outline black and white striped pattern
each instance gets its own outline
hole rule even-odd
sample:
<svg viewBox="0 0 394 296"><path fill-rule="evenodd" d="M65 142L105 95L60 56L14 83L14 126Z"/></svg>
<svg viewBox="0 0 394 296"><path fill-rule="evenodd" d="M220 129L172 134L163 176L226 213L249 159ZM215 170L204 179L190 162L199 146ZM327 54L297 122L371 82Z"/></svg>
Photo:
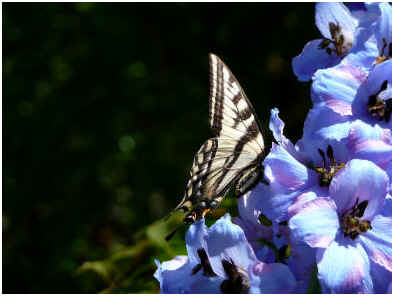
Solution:
<svg viewBox="0 0 394 296"><path fill-rule="evenodd" d="M210 54L210 79L209 122L210 126L214 133L215 137L207 140L195 155L184 197L175 210L182 209L186 211L190 211L199 205L202 209L201 202L208 208L217 206L231 187L248 178L253 170L260 170L261 163L264 151L264 143L260 124L254 109L238 82L230 70L216 55Z"/></svg>

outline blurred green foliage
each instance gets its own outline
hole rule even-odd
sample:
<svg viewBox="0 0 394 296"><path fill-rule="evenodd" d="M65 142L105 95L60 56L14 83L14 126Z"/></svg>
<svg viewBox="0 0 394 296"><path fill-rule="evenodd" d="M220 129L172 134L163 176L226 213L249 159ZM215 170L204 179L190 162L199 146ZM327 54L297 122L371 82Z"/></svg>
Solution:
<svg viewBox="0 0 394 296"><path fill-rule="evenodd" d="M158 293L158 283L152 276L155 270L154 259L168 260L177 254L186 254L183 229L168 245L163 239L183 218L177 215L167 223L161 220L181 199L194 153L211 134L208 127L208 52L216 53L230 66L251 100L265 128L265 139L269 143L268 121L271 108L278 107L286 124L285 134L295 142L302 134L303 122L310 104L309 85L298 82L292 72L290 59L300 52L307 41L320 36L314 25L314 8L312 4L265 3L246 4L189 3L106 3L3 3L3 12L3 292L8 293L86 293L105 292ZM235 200L228 199L212 218L212 222L229 208L236 215Z"/></svg>

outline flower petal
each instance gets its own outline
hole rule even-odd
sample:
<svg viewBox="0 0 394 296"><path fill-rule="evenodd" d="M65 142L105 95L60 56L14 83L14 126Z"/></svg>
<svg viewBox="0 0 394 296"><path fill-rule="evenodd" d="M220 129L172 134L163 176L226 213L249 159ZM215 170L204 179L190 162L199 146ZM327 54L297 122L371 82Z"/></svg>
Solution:
<svg viewBox="0 0 394 296"><path fill-rule="evenodd" d="M265 172L265 177L269 180L269 184L275 182L288 189L289 190L296 190L301 188L305 186L311 176L309 176L315 172L310 171L301 163L297 160L282 147L273 143L270 153L268 154L263 163Z"/></svg>
<svg viewBox="0 0 394 296"><path fill-rule="evenodd" d="M222 265L222 259L229 261L233 261L236 266L241 267L246 270L250 264L257 260L257 259L252 248L246 239L244 232L239 226L232 223L231 218L229 214L226 214L209 228L207 239L207 253L214 272L221 277L227 277Z"/></svg>
<svg viewBox="0 0 394 296"><path fill-rule="evenodd" d="M386 197L388 186L388 176L383 170L370 161L366 160L353 159L335 175L330 184L329 190L331 198L335 201L338 209L338 213L341 214L355 206L357 199L359 204L366 200L369 202L362 218L367 220L371 220L383 204Z"/></svg>
<svg viewBox="0 0 394 296"><path fill-rule="evenodd" d="M390 59L375 66L371 71L369 75L367 80L362 84L358 90L357 94L352 103L352 107L353 115L372 125L377 124L385 128L392 129L390 121L386 123L386 120L380 120L379 117L371 115L368 109L368 105L370 97L374 95L378 95L380 99L386 100L392 98L392 60ZM381 89L387 80L387 88L381 92Z"/></svg>
<svg viewBox="0 0 394 296"><path fill-rule="evenodd" d="M387 99L392 97L391 91L392 81L392 59L386 61L375 66L373 70L370 73L366 82L366 86L368 90L368 94L370 95L378 93L380 90L382 83L387 80L388 84L388 87L390 91L386 95ZM379 96L382 97L381 93Z"/></svg>
<svg viewBox="0 0 394 296"><path fill-rule="evenodd" d="M272 227L270 227L263 225L256 219L256 221L251 222L247 220L240 217L234 217L233 219L233 223L241 227L244 232L247 239L250 244L255 252L255 253L259 250L261 249L262 245L260 242L261 239L265 239L268 240L272 239L273 234Z"/></svg>
<svg viewBox="0 0 394 296"><path fill-rule="evenodd" d="M200 263L200 259L197 252L200 249L206 249L206 243L205 239L208 234L208 229L205 224L205 220L204 218L192 224L186 234L186 239L185 237L187 252L191 263L195 264L199 264Z"/></svg>
<svg viewBox="0 0 394 296"><path fill-rule="evenodd" d="M318 249L316 257L318 264L318 276L324 293L373 293L373 286L370 274L370 268L368 256L360 244L354 242L347 238L345 240L342 234L339 234L337 238L330 245L327 249Z"/></svg>
<svg viewBox="0 0 394 296"><path fill-rule="evenodd" d="M372 161L384 170L386 170L390 165L392 161L392 149L391 132L387 129L382 129L379 125L372 126L362 121L358 120L352 124L347 142L346 144L349 150L350 158L364 159Z"/></svg>
<svg viewBox="0 0 394 296"><path fill-rule="evenodd" d="M335 54L329 55L324 49L320 49L319 46L324 39L317 39L311 41L306 44L300 55L297 56L292 59L292 64L293 70L299 81L305 82L310 80L315 72L320 69L325 69L334 66L340 62L340 58Z"/></svg>
<svg viewBox="0 0 394 296"><path fill-rule="evenodd" d="M369 258L377 264L383 267L387 270L391 272L392 270L392 218L381 215L377 215L371 222L372 229L366 232L367 233L362 233L359 237L362 244L368 254Z"/></svg>
<svg viewBox="0 0 394 296"><path fill-rule="evenodd" d="M379 7L381 11L381 16L378 21L377 23L377 27L376 38L378 43L379 51L380 52L384 45L383 40L384 38L388 46L386 46L384 55L389 57L389 51L391 46L392 40L392 8L390 4L388 3L381 3L380 2Z"/></svg>
<svg viewBox="0 0 394 296"><path fill-rule="evenodd" d="M376 58L379 54L375 38L372 34L372 30L365 28L357 28L355 35L356 44L353 45L352 49L347 56L343 59L342 63L343 65L354 66L360 67L363 71L368 71L374 66Z"/></svg>
<svg viewBox="0 0 394 296"><path fill-rule="evenodd" d="M331 39L332 37L330 33L329 27L329 23L339 24L343 31L354 33L357 23L346 6L344 4L335 2L321 2L316 4L315 13L315 21L317 26L324 37Z"/></svg>
<svg viewBox="0 0 394 296"><path fill-rule="evenodd" d="M304 203L300 210L297 212L292 212L293 216L290 217L289 223L289 227L292 231L292 234L296 240L301 240L306 242L311 247L325 248L328 247L335 237L339 227L339 222L335 204L330 198L318 198L311 201Z"/></svg>
<svg viewBox="0 0 394 296"><path fill-rule="evenodd" d="M388 288L389 290L391 286L392 276L392 272L386 269L380 265L370 260L371 276L373 280L374 292L376 294L384 294L388 293Z"/></svg>
<svg viewBox="0 0 394 296"><path fill-rule="evenodd" d="M296 283L294 276L286 265L280 263L276 263L268 264L261 262L257 262L251 265L248 270L249 276L251 282L250 293L254 294L273 293L291 293L295 289Z"/></svg>
<svg viewBox="0 0 394 296"><path fill-rule="evenodd" d="M270 120L269 127L272 132L275 139L279 144L281 146L287 151L294 157L298 160L297 155L298 154L294 145L284 136L283 131L284 127L284 123L279 117L279 111L277 108L273 108L272 110L271 108L271 115Z"/></svg>
<svg viewBox="0 0 394 296"><path fill-rule="evenodd" d="M367 73L363 71L359 68L348 65L343 65L342 64L329 69L317 71L312 86L312 93L311 93L314 104L321 102L323 102L336 113L343 115L352 115L351 105L356 95L358 88L367 78Z"/></svg>
<svg viewBox="0 0 394 296"><path fill-rule="evenodd" d="M158 268L154 274L154 276L160 283L160 289L161 293L191 293L190 286L192 284L185 279L185 275L191 275L192 268L188 261L188 256L176 256L175 258L169 261L165 261L161 265L158 260L154 260Z"/></svg>

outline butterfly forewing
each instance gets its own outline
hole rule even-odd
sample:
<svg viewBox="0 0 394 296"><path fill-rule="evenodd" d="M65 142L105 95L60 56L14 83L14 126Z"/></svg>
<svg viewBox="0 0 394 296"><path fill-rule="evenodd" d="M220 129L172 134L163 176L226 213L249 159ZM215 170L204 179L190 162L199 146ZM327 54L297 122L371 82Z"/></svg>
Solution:
<svg viewBox="0 0 394 296"><path fill-rule="evenodd" d="M256 153L261 153L264 148L264 143L261 131L261 127L254 109L237 80L230 70L216 55L210 54L210 89L209 112L209 121L211 128L217 137L228 137L239 140L243 137L248 137L251 144L256 146Z"/></svg>
<svg viewBox="0 0 394 296"><path fill-rule="evenodd" d="M186 211L192 210L203 201L205 205L211 201L220 201L229 189L242 177L247 177L249 171L260 166L264 149L264 142L257 116L252 106L238 82L227 66L217 57L217 56L210 54L210 79L209 122L216 137L208 140L203 144L195 156L183 199L175 210L182 209Z"/></svg>

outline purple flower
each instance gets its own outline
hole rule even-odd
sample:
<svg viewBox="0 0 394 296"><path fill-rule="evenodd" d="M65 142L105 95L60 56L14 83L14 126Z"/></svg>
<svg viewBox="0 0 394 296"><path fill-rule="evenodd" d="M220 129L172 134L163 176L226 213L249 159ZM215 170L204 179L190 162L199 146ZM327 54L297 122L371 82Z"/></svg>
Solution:
<svg viewBox="0 0 394 296"><path fill-rule="evenodd" d="M296 203L289 211L289 225L293 235L313 248L317 248L316 258L318 265L318 276L324 292L337 293L385 293L391 280L392 243L391 224L391 218L382 214L384 208L392 205L386 199L388 184L388 178L385 172L368 160L352 160L335 176L331 183L329 191L330 198L324 197L319 197L306 201L302 201L298 207Z"/></svg>
<svg viewBox="0 0 394 296"><path fill-rule="evenodd" d="M377 16L372 17L369 13L363 13L361 21L354 17L346 6L341 3L329 2L331 3L317 3L315 13L315 22L324 38L313 40L306 44L301 54L293 59L292 64L294 72L300 81L309 81L318 69L325 69L337 65L347 54L352 53L352 61L358 65L367 68L371 67L373 62L377 55L377 51L376 42L371 38L371 32L360 29L356 31L358 23L367 24L363 20L368 18L370 24ZM356 57L354 53L361 55Z"/></svg>
<svg viewBox="0 0 394 296"><path fill-rule="evenodd" d="M308 114L307 118L304 125L304 137L306 144L302 146L310 146L310 142L315 142L319 143L325 140L340 141L349 135L351 124L357 120L361 120L373 126L378 125L383 128L391 130L392 106L391 108L392 86L392 80L391 59L376 66L369 74L356 67L341 64L335 67L329 69L317 71L312 86L312 95L313 107Z"/></svg>
<svg viewBox="0 0 394 296"><path fill-rule="evenodd" d="M279 263L266 264L258 260L252 248L248 242L242 229L231 222L231 217L227 214L209 228L205 227L204 219L191 225L186 235L188 257L177 257L170 261L161 264L156 261L158 268L154 276L160 281L161 292L166 293L287 293L295 289L295 281L294 277L286 265Z"/></svg>
<svg viewBox="0 0 394 296"><path fill-rule="evenodd" d="M341 141L326 139L318 141L304 136L295 146L283 135L284 124L279 118L277 109L273 109L271 113L270 128L278 144L273 143L271 150L264 161L264 169L265 178L269 181L269 185L260 184L240 198L238 204L239 211L242 218L251 222L258 221L259 216L263 214L276 223L288 220L288 209L298 200L307 200L317 197L329 197L330 182L349 160L356 158L365 159L374 162L391 175L391 132L378 126L373 127L360 121L355 121L349 128L349 136Z"/></svg>

